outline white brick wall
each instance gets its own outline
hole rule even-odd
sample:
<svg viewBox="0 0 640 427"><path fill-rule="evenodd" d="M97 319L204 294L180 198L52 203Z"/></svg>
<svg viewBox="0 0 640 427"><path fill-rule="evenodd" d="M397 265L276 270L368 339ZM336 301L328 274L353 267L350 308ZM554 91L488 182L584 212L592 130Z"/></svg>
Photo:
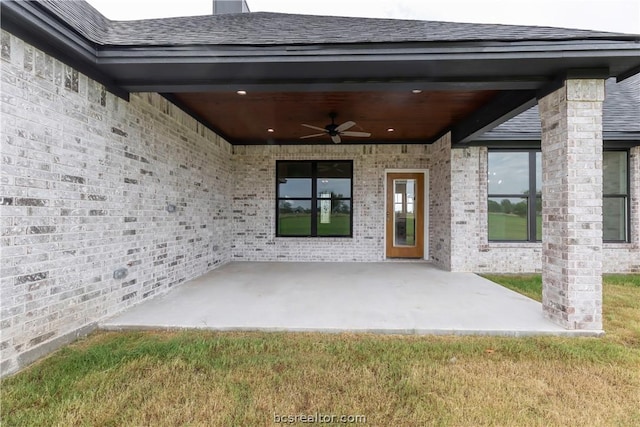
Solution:
<svg viewBox="0 0 640 427"><path fill-rule="evenodd" d="M234 238L233 259L239 261L378 261L384 260L384 208L385 204L384 181L386 169L426 169L428 164L428 145L367 145L305 145L301 146L239 146L234 148L234 175L236 184L234 192L233 211ZM353 160L353 238L293 238L275 237L275 170L276 160Z"/></svg>
<svg viewBox="0 0 640 427"><path fill-rule="evenodd" d="M388 169L429 169L429 245L431 262L443 268L464 271L508 272L541 271L541 244L493 244L487 242L486 181L486 148L451 149L449 134L432 145L382 145L232 146L156 94L136 94L129 103L112 95L99 84L4 31L2 35L2 107L0 219L1 283L0 347L3 373L17 369L19 358L96 321L197 276L228 261L379 261L384 259L384 172ZM353 238L275 238L275 160L304 160L354 160ZM640 146L631 151L632 244L604 246L604 271L640 271ZM129 274L122 280L113 279L117 268L127 268ZM167 212L167 205L176 205L176 212Z"/></svg>
<svg viewBox="0 0 640 427"><path fill-rule="evenodd" d="M454 253L453 265L457 271L466 271L482 273L529 273L542 271L542 243L488 242L487 183L487 147L471 147L466 149L452 149L454 181L459 182L452 189L453 207L457 206L458 217L463 217L453 221L454 246L458 248ZM630 165L631 243L603 244L603 273L623 273L640 271L640 147L631 148ZM434 200L432 200L432 222L439 221L433 210ZM436 165L432 161L431 168ZM469 186L464 183L474 183ZM434 249L431 257L435 256Z"/></svg>
<svg viewBox="0 0 640 427"><path fill-rule="evenodd" d="M1 214L1 335L2 372L17 369L17 356L151 296L166 292L170 287L200 275L230 259L232 166L230 145L156 94L134 94L129 102L115 97L94 81L3 31L2 65ZM115 280L112 275L117 268L128 268L126 279ZM166 210L168 204L176 205L175 213Z"/></svg>
<svg viewBox="0 0 640 427"><path fill-rule="evenodd" d="M543 205L542 209L543 223L542 238L543 244L542 301L544 314L555 322L569 329L587 329L600 330L602 326L602 108L604 97L604 80L567 80L563 87L540 99L539 106L542 128L542 141Z"/></svg>
<svg viewBox="0 0 640 427"><path fill-rule="evenodd" d="M452 266L451 239L452 231L452 214L451 209L452 189L451 185L452 165L451 135L449 132L429 147L429 151L431 155L431 161L429 165L430 175L429 225L430 259L436 265L446 270L450 270Z"/></svg>

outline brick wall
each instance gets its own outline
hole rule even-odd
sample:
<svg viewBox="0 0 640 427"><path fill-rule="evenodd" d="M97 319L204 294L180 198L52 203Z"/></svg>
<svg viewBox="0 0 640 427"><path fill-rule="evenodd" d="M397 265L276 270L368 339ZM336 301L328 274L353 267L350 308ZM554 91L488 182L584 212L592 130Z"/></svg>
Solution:
<svg viewBox="0 0 640 427"><path fill-rule="evenodd" d="M568 329L589 329L598 330L602 328L602 177L602 106L604 98L604 80L566 80L564 86L539 100L542 134L541 146L543 179L542 192L543 205L542 254L542 303L545 316Z"/></svg>
<svg viewBox="0 0 640 427"><path fill-rule="evenodd" d="M440 267L459 271L496 272L541 271L541 244L500 244L487 242L486 181L486 148L451 149L449 134L432 145L330 145L233 147L156 94L134 94L129 102L117 98L84 75L2 31L2 114L0 215L2 262L0 273L2 373L10 372L40 355L41 351L106 317L229 261L379 261L384 259L384 171L388 169L429 169L429 259ZM275 238L275 160L354 160L353 238ZM604 245L604 271L640 271L640 146L631 151L632 244ZM125 278L114 279L115 270L127 269Z"/></svg>
<svg viewBox="0 0 640 427"><path fill-rule="evenodd" d="M542 243L496 242L488 242L487 181L487 147L472 147L465 149L451 149L453 186L451 191L452 205L451 218L453 255L451 261L454 271L466 271L482 273L529 273L542 271ZM630 195L631 243L603 243L603 273L624 273L640 271L640 146L630 149ZM432 238L438 240L437 234L446 224L442 223L442 215L437 213L437 199L431 198ZM437 160L434 156L431 163L431 175L436 176ZM433 247L431 253L433 260L436 264L438 255ZM432 186L437 185L438 179L433 179Z"/></svg>
<svg viewBox="0 0 640 427"><path fill-rule="evenodd" d="M233 201L233 232L234 236L233 259L239 261L378 261L384 260L384 208L385 204L384 181L386 169L427 169L429 147L422 145L370 145L366 146L352 145L307 145L303 146L235 146L233 155L235 186ZM353 160L353 238L293 238L275 237L275 160Z"/></svg>
<svg viewBox="0 0 640 427"><path fill-rule="evenodd" d="M109 93L100 85L69 67L3 31L2 50L1 229L1 335L2 372L9 372L37 356L39 348L98 320L200 275L230 260L232 167L230 145L156 94L136 94L127 102ZM127 268L126 278L114 279L114 270ZM176 206L174 213L167 210L168 205Z"/></svg>
<svg viewBox="0 0 640 427"><path fill-rule="evenodd" d="M430 259L436 266L450 271L452 263L451 242L452 225L451 210L452 189L451 185L452 169L451 161L452 155L450 133L449 132L429 147L431 158L429 166L430 176L429 184L430 188L429 195L429 236Z"/></svg>

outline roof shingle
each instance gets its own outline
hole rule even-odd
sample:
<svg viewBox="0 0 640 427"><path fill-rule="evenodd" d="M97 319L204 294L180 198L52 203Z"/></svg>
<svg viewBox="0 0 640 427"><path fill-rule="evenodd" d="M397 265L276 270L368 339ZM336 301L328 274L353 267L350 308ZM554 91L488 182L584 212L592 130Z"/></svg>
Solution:
<svg viewBox="0 0 640 427"><path fill-rule="evenodd" d="M616 84L615 79L607 79L605 88L606 95L603 107L603 127L604 139L612 139L616 136L625 136L640 140L640 74L636 75ZM541 131L538 107L535 106L482 135L478 140L510 139L539 140L541 136Z"/></svg>
<svg viewBox="0 0 640 427"><path fill-rule="evenodd" d="M422 42L488 42L590 40L640 39L640 36L596 31L546 27L462 23L389 19L302 15L265 12L184 17L127 21L110 21L85 1L66 1L44 0L39 3L52 11L71 27L95 43L101 45L179 46L184 45L273 45Z"/></svg>

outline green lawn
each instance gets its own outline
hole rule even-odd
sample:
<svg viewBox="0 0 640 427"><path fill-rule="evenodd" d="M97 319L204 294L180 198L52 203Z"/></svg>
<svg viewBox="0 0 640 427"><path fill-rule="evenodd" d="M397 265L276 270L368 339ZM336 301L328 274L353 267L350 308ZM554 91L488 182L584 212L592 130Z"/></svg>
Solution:
<svg viewBox="0 0 640 427"><path fill-rule="evenodd" d="M134 426L215 425L272 426L274 415L316 414L365 415L368 425L439 426L563 426L567 425L610 426L640 426L640 275L630 276L606 276L604 283L604 317L607 334L604 338L407 336L356 334L287 333L228 333L200 331L166 332L100 332L66 347L20 373L1 382L1 424L8 426ZM531 292L538 277L492 277Z"/></svg>
<svg viewBox="0 0 640 427"><path fill-rule="evenodd" d="M409 246L415 245L415 219L413 213L407 213L405 218L406 222L405 221L406 231L406 240L405 244Z"/></svg>
<svg viewBox="0 0 640 427"><path fill-rule="evenodd" d="M488 222L489 240L527 240L527 218L515 215L493 212L488 212ZM538 239L541 239L542 219L539 215L537 218L537 229Z"/></svg>
<svg viewBox="0 0 640 427"><path fill-rule="evenodd" d="M279 230L281 236L292 235L305 236L311 234L311 227L310 214L281 214L279 217ZM350 214L341 214L331 213L331 223L318 223L317 227L318 235L349 235L350 229Z"/></svg>
<svg viewBox="0 0 640 427"><path fill-rule="evenodd" d="M640 349L640 274L608 274L603 276L603 313L604 325L608 340L614 340L618 339L629 344L635 348ZM483 274L484 277L538 301L542 301L542 278L540 274L518 275L501 275Z"/></svg>

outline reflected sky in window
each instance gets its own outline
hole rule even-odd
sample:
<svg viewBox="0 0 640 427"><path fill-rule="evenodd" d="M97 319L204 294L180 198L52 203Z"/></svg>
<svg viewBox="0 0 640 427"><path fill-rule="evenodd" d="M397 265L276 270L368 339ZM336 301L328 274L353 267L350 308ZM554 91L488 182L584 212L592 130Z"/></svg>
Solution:
<svg viewBox="0 0 640 427"><path fill-rule="evenodd" d="M489 152L488 161L488 176L489 194L527 194L529 189L529 152Z"/></svg>

